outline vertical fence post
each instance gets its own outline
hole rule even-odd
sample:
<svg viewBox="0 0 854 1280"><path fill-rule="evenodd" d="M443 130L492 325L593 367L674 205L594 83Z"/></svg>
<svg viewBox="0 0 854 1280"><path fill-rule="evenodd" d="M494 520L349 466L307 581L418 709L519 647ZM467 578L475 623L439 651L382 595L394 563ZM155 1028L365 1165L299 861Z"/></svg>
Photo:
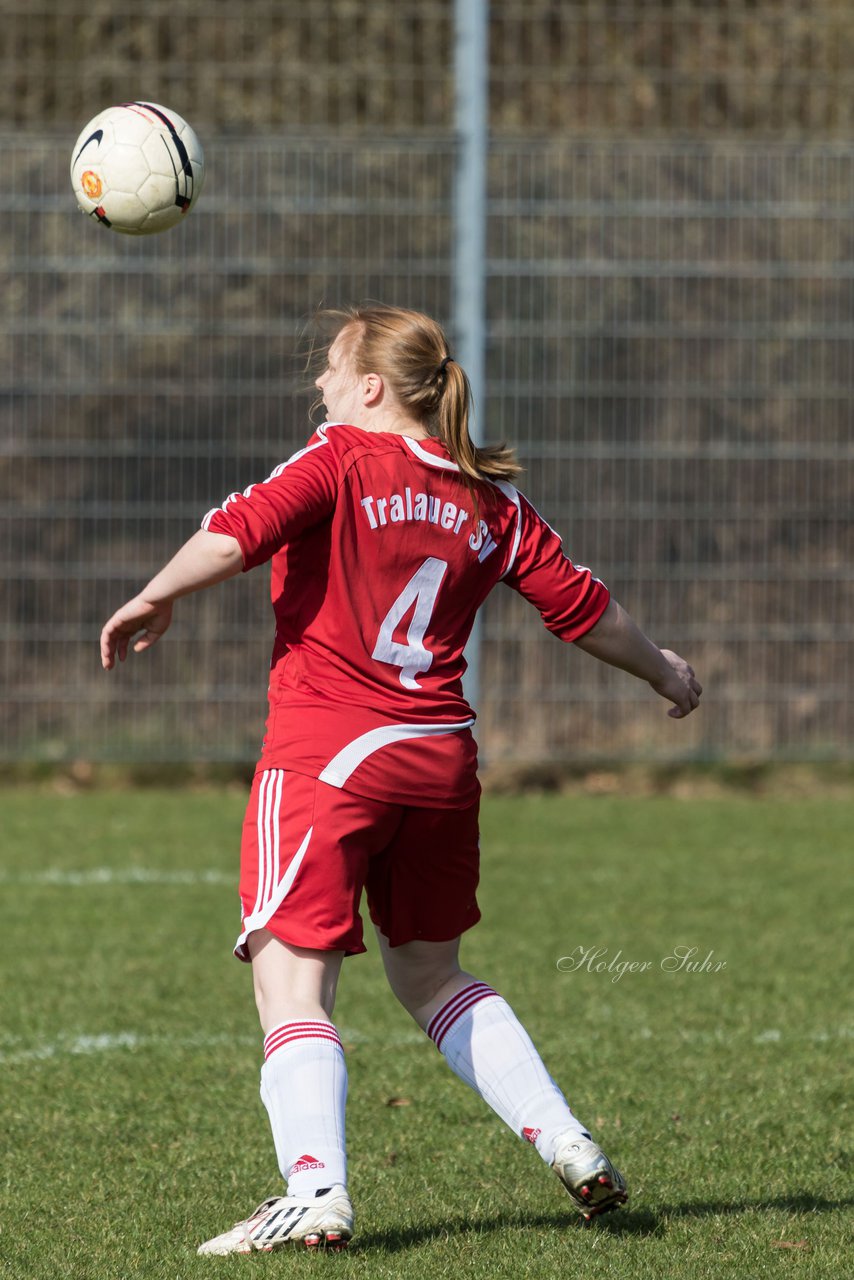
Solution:
<svg viewBox="0 0 854 1280"><path fill-rule="evenodd" d="M485 369L486 190L487 182L489 61L488 40L489 0L455 0L455 118L457 149L453 207L454 243L453 324L456 347L454 354L470 379L476 413L482 416L471 425L474 441L481 441L486 382ZM467 698L476 709L480 699L480 667L481 623L477 621L466 651L468 670L464 684Z"/></svg>

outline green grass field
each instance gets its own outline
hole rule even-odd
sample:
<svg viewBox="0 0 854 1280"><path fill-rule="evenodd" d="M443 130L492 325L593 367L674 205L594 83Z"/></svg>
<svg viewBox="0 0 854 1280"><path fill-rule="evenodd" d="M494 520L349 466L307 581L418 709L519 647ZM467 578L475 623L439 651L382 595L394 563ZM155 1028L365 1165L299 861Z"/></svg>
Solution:
<svg viewBox="0 0 854 1280"><path fill-rule="evenodd" d="M229 955L238 920L234 862L244 800L237 790L55 792L26 788L1 792L3 893L0 1064L4 1141L0 1274L13 1280L187 1278L252 1274L352 1277L559 1277L567 1280L784 1276L851 1277L850 1003L850 922L841 911L854 831L854 803L844 800L692 800L537 796L486 799L483 817L483 921L464 947L464 963L512 1001L571 1102L630 1180L631 1207L586 1230L577 1224L565 1195L530 1147L510 1134L450 1072L385 989L376 952L346 962L336 1018L349 1054L349 1149L358 1234L348 1254L315 1257L299 1251L232 1259L197 1258L194 1247L281 1188L257 1088L261 1049L247 970ZM663 967L677 947L695 948L701 971ZM648 967L597 973L592 956L573 966L588 949L603 948L599 961Z"/></svg>

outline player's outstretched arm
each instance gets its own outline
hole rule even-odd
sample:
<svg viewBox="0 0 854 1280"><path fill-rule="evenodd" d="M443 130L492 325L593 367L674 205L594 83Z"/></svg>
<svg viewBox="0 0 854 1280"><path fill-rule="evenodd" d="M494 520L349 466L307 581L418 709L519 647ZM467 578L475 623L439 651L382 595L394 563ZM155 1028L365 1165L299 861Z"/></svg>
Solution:
<svg viewBox="0 0 854 1280"><path fill-rule="evenodd" d="M138 595L127 602L111 617L102 630L100 644L102 665L105 670L113 669L116 658L125 661L130 641L142 631L133 646L134 652L141 652L155 644L171 623L173 603L176 599L234 576L243 569L243 558L239 542L230 536L199 530Z"/></svg>
<svg viewBox="0 0 854 1280"><path fill-rule="evenodd" d="M574 641L577 647L606 663L620 668L649 683L656 693L674 704L667 714L673 718L682 718L698 707L702 688L688 663L672 651L659 649L641 630L621 606L612 599L605 612L589 632Z"/></svg>

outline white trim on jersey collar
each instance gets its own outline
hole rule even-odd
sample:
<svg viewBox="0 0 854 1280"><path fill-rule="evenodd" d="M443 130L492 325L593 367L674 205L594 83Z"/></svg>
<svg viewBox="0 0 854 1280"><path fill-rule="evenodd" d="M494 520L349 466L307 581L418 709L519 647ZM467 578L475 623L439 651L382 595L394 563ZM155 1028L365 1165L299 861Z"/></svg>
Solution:
<svg viewBox="0 0 854 1280"><path fill-rule="evenodd" d="M401 433L380 433L398 435L415 455L421 460L437 468L460 472L457 464L447 459L440 458L424 449L416 439ZM325 422L316 430L322 434L328 427L343 426L352 426L354 425L341 422ZM370 432L364 432L368 435L377 434ZM357 427L353 429L364 430Z"/></svg>
<svg viewBox="0 0 854 1280"><path fill-rule="evenodd" d="M401 437L410 450L421 460L437 468L459 472L459 468L457 464L449 460L437 457L428 451L421 447L418 441L411 437L403 435Z"/></svg>

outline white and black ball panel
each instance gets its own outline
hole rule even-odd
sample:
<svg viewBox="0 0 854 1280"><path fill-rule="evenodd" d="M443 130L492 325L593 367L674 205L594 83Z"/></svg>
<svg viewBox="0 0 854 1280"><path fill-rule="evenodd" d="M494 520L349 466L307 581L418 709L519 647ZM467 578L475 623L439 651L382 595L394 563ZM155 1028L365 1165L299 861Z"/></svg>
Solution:
<svg viewBox="0 0 854 1280"><path fill-rule="evenodd" d="M144 235L165 230L181 221L196 200L204 182L204 154L196 134L184 119L160 104L139 101L108 108L92 119L82 131L71 153L71 181L80 209L108 227L125 234Z"/></svg>

